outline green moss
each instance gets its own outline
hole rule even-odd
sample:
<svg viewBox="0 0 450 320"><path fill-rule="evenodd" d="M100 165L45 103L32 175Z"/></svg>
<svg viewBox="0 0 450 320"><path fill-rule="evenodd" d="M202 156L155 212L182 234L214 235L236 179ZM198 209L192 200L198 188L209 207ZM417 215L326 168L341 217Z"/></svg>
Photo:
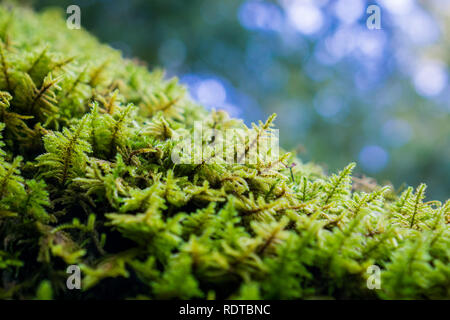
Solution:
<svg viewBox="0 0 450 320"><path fill-rule="evenodd" d="M228 164L224 163L174 164L171 155L182 134L194 132L194 121L202 121L204 127L222 131L231 128L247 129L258 137L271 136L273 118L250 129L223 112L208 112L193 102L176 79L166 80L160 70L150 72L136 62L121 58L120 53L99 43L83 30L68 30L59 12L47 11L38 15L25 9L0 7L0 119L3 135L0 156L0 279L0 297L5 298L184 298L265 298L280 299L326 297L343 298L450 298L450 203L424 202L425 185L407 189L399 195L389 188L352 182L353 163L337 174L327 176L315 164L306 164L284 152L278 162L259 161L255 164ZM83 277L81 291L66 289L67 267L73 264L80 265ZM367 285L370 265L378 265L381 271L381 289L371 291ZM252 140L244 143L245 153L252 148ZM208 146L211 142L204 138L203 145Z"/></svg>

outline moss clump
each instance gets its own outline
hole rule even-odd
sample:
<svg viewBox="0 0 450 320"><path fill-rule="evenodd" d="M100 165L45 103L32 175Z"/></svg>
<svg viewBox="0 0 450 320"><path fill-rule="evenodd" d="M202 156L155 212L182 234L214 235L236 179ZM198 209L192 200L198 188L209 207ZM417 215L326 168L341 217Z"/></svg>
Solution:
<svg viewBox="0 0 450 320"><path fill-rule="evenodd" d="M7 298L202 298L309 298L320 297L355 298L450 298L450 203L424 202L426 185L406 189L399 197L390 189L373 186L365 192L351 183L352 163L336 175L325 176L317 166L302 163L288 154L283 154L278 162L259 161L255 164L228 164L224 163L174 164L171 158L180 134L193 132L194 121L202 121L204 127L221 131L231 128L247 129L259 137L270 136L273 118L251 129L222 112L208 112L191 101L176 79L164 80L162 71L149 72L136 62L122 59L119 52L100 44L84 31L67 29L58 12L48 11L37 15L25 9L0 7L0 119L3 136L0 157L0 298ZM67 290L67 267L74 264L81 267L82 290ZM373 264L381 269L380 289L369 290L373 275L367 272ZM254 140L244 142L244 151L251 150ZM204 136L203 146L212 143Z"/></svg>

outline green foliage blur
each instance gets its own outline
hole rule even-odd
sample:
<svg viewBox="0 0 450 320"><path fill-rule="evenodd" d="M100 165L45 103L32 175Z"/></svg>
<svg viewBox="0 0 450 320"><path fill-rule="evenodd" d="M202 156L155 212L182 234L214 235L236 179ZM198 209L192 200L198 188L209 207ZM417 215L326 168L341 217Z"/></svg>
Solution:
<svg viewBox="0 0 450 320"><path fill-rule="evenodd" d="M450 196L450 92L449 88L450 4L444 0L415 1L318 0L241 1L237 0L218 1L204 0L177 1L173 0L83 0L36 0L27 2L38 9L54 5L64 10L71 4L79 5L82 13L81 24L101 40L122 51L124 56L145 61L151 69L159 66L166 68L168 76L176 75L189 87L192 97L210 108L224 109L249 123L261 119L274 112L278 114L276 125L280 128L281 146L296 151L304 161L315 161L334 171L354 160L358 162L357 173L373 177L380 183L391 181L397 189L404 183L415 186L422 182L429 184L429 197L444 200ZM369 14L365 11L371 3L381 7L381 30L369 30L365 24Z"/></svg>

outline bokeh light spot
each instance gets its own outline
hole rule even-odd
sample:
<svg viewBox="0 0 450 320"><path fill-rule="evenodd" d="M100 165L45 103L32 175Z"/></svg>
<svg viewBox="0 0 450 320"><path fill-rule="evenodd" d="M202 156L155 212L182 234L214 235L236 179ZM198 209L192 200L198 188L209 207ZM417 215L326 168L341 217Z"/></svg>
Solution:
<svg viewBox="0 0 450 320"><path fill-rule="evenodd" d="M364 11L364 2L361 0L340 0L335 3L334 8L335 14L342 23L351 24L357 21L362 15Z"/></svg>
<svg viewBox="0 0 450 320"><path fill-rule="evenodd" d="M414 0L378 0L379 3L391 13L394 14L398 15L407 14L413 9L414 5Z"/></svg>
<svg viewBox="0 0 450 320"><path fill-rule="evenodd" d="M262 1L247 1L240 6L238 13L238 19L242 26L250 30L254 29L269 30L276 31L281 29L283 21L283 17L280 9L276 5Z"/></svg>
<svg viewBox="0 0 450 320"><path fill-rule="evenodd" d="M376 173L384 169L388 162L389 156L388 152L381 147L376 145L369 145L364 147L363 147L359 154L359 160L363 168L370 173Z"/></svg>
<svg viewBox="0 0 450 320"><path fill-rule="evenodd" d="M383 125L382 130L382 135L385 142L393 146L398 147L402 146L410 140L412 136L412 131L411 127L407 121L399 119L390 119Z"/></svg>
<svg viewBox="0 0 450 320"><path fill-rule="evenodd" d="M411 42L417 45L425 45L430 44L438 40L440 33L439 28L434 17L433 17L422 9L417 8L407 15L397 17L395 21L397 22L401 29L409 38Z"/></svg>
<svg viewBox="0 0 450 320"><path fill-rule="evenodd" d="M316 97L315 104L315 108L318 114L325 118L330 118L337 115L342 109L342 103L339 99L338 97L323 94Z"/></svg>
<svg viewBox="0 0 450 320"><path fill-rule="evenodd" d="M312 35L320 30L324 22L324 18L321 10L315 6L311 3L307 3L296 1L291 3L286 9L288 16L290 22L295 29L300 32L307 35Z"/></svg>
<svg viewBox="0 0 450 320"><path fill-rule="evenodd" d="M216 107L223 105L226 99L226 91L222 83L215 79L207 79L202 81L201 81L197 88L196 92L197 98L199 102L205 104L206 106L211 108Z"/></svg>
<svg viewBox="0 0 450 320"><path fill-rule="evenodd" d="M413 77L413 80L416 91L421 95L426 97L430 97L438 95L446 87L448 79L446 70L442 64L437 62L423 62L419 63Z"/></svg>

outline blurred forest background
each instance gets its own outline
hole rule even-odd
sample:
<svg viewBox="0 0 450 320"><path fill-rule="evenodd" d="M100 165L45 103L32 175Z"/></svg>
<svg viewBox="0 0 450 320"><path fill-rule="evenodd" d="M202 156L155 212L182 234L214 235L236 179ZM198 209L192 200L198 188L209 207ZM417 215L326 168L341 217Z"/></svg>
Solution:
<svg viewBox="0 0 450 320"><path fill-rule="evenodd" d="M34 0L24 1L39 9L54 5L65 11L71 3L81 7L81 24L101 40L122 51L125 57L136 57L147 62L149 67L164 66L169 76L176 76L189 87L192 97L209 108L224 109L234 116L244 118L247 124L265 118L273 112L279 114L275 124L280 129L281 145L290 150L296 150L303 161L315 161L334 171L355 160L359 163L357 172L376 178L379 183L391 182L398 188L404 182L415 187L422 181L429 185L428 196L443 200L450 198L450 0L380 0L376 1L356 0L216 0L115 0ZM369 30L365 24L369 14L365 11L371 3L381 7L381 30Z"/></svg>

